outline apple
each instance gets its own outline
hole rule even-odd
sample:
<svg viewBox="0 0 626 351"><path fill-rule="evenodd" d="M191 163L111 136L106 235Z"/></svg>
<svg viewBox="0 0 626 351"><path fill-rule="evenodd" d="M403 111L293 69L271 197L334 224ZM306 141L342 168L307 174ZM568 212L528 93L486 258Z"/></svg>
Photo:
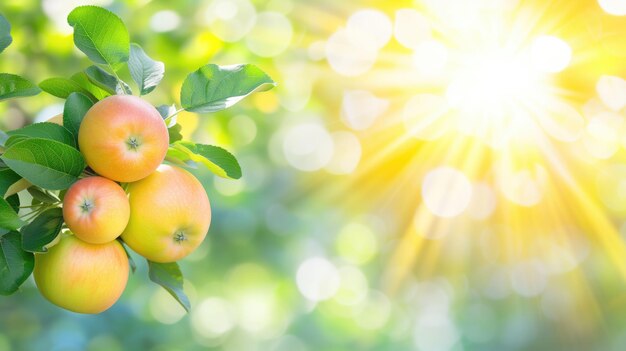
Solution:
<svg viewBox="0 0 626 351"><path fill-rule="evenodd" d="M115 240L122 232L127 225L130 215L130 207L128 197L120 185L104 177L94 176L81 179L74 183L68 190L63 200L63 216L68 228L80 239L91 244L101 244Z"/></svg>
<svg viewBox="0 0 626 351"><path fill-rule="evenodd" d="M160 165L156 171L144 179L129 184L128 189L130 204L130 219L127 226L121 236L125 243L137 253L152 261L164 263L176 261L186 256L197 248L205 237L209 228L211 219L211 211L209 199L202 185L192 174L185 170L174 166L166 165Z"/></svg>
<svg viewBox="0 0 626 351"><path fill-rule="evenodd" d="M138 97L127 95L115 95L103 99L90 108L84 117L79 128L78 141L80 150L83 154L88 165L97 173L107 178L121 182L131 182L139 180L147 176L155 170L164 159L168 148L169 138L166 124L155 107Z"/></svg>
<svg viewBox="0 0 626 351"><path fill-rule="evenodd" d="M87 243L72 235L62 234L63 236L57 245L51 247L47 253L35 253L34 278L37 286L43 296L54 304L73 312L94 314L105 311L117 301L125 289L129 274L129 262L124 249L118 240L103 244L93 244Z"/></svg>

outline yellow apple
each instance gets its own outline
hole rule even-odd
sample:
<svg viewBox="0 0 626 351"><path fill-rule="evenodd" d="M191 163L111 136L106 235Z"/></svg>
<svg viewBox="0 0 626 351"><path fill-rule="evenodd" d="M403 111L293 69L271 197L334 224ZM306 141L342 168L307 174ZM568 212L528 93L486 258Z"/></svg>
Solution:
<svg viewBox="0 0 626 351"><path fill-rule="evenodd" d="M165 263L176 261L186 256L198 247L205 237L209 228L211 219L211 210L208 197L200 182L188 171L174 166L166 165L160 165L154 173L139 181L129 184L128 189L130 204L130 220L121 237L134 251L152 261Z"/></svg>
<svg viewBox="0 0 626 351"><path fill-rule="evenodd" d="M87 163L95 172L112 180L123 182L132 182L144 178L154 171L163 161L168 148L169 138L166 124L156 109L150 104L138 97L127 95L114 95L101 100L89 109L81 123L78 137L79 147L84 156Z"/></svg>
<svg viewBox="0 0 626 351"><path fill-rule="evenodd" d="M72 235L64 235L58 244L49 248L47 253L35 254L34 278L37 286L44 297L54 304L71 311L91 314L103 312L113 305L119 298L123 292L127 283L129 272L129 262L126 254L122 246L117 240L104 244L89 244Z"/></svg>
<svg viewBox="0 0 626 351"><path fill-rule="evenodd" d="M128 197L120 185L106 178L95 176L81 179L72 185L68 190L63 201L63 217L70 230L80 239L89 243L96 244L106 243L114 240L122 233L128 222L130 214L130 207Z"/></svg>

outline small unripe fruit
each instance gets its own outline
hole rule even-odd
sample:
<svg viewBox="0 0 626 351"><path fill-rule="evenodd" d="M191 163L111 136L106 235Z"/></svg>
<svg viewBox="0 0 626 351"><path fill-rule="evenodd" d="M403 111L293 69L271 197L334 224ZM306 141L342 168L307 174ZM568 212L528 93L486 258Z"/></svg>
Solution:
<svg viewBox="0 0 626 351"><path fill-rule="evenodd" d="M130 207L128 197L122 188L116 183L106 178L94 176L79 180L70 187L63 200L63 213L64 219L69 228L78 238L89 243L96 244L106 243L114 240L122 233L128 222L130 214Z"/></svg>
<svg viewBox="0 0 626 351"><path fill-rule="evenodd" d="M192 174L185 170L177 167L162 164L154 173L139 181L129 184L128 189L131 212L130 220L122 235L122 239L137 253L152 261L165 263L176 261L186 256L197 248L205 237L210 225L211 217L211 210L208 197L202 185Z"/></svg>
<svg viewBox="0 0 626 351"><path fill-rule="evenodd" d="M95 172L112 180L123 182L132 182L144 178L154 171L164 159L168 148L169 138L166 125L156 108L140 98L128 95L114 95L101 100L88 110L80 125L78 139L80 150L83 154L87 163Z"/></svg>
<svg viewBox="0 0 626 351"><path fill-rule="evenodd" d="M113 305L119 298L123 292L127 283L129 272L129 262L124 249L118 241L114 241L104 244L89 244L71 235L64 235L58 244L51 247L47 253L41 254L35 254L34 278L38 288L43 296L56 305L74 312L91 314L103 312Z"/></svg>

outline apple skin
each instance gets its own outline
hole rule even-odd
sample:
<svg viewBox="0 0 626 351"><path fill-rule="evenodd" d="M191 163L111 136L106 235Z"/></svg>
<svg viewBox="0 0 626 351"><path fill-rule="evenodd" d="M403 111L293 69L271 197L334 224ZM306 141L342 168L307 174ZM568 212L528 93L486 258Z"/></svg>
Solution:
<svg viewBox="0 0 626 351"><path fill-rule="evenodd" d="M77 313L94 314L103 312L113 305L122 294L127 284L129 273L129 262L124 249L118 241L114 241L99 245L86 243L73 235L62 234L63 236L57 245L51 247L47 253L35 253L34 278L37 286L42 295L49 301L58 306Z"/></svg>
<svg viewBox="0 0 626 351"><path fill-rule="evenodd" d="M79 239L92 244L103 244L114 240L122 233L128 222L130 215L130 207L128 197L120 185L104 177L94 176L80 179L69 188L63 200L63 213L64 219L69 228Z"/></svg>
<svg viewBox="0 0 626 351"><path fill-rule="evenodd" d="M138 97L127 95L114 95L101 100L89 109L81 123L78 135L78 141L80 150L83 154L87 163L96 173L110 179L121 182L131 182L139 180L147 176L155 170L164 159L168 148L169 138L166 124L156 109L150 104Z"/></svg>
<svg viewBox="0 0 626 351"><path fill-rule="evenodd" d="M211 211L209 199L202 185L192 174L185 170L174 166L166 165L160 165L154 173L139 181L129 184L128 189L130 204L130 219L126 228L121 236L125 243L136 252L151 261L164 263L176 261L186 256L197 248L205 237L209 228L211 219Z"/></svg>

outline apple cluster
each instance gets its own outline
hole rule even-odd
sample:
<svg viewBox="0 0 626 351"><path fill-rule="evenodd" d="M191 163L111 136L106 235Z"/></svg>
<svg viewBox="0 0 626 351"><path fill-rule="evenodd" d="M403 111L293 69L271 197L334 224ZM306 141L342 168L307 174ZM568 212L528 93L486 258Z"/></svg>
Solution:
<svg viewBox="0 0 626 351"><path fill-rule="evenodd" d="M208 197L201 183L189 172L176 166L163 164L169 145L169 138L166 124L155 107L140 98L130 95L113 95L99 101L88 110L81 123L78 134L78 144L92 175L80 179L68 189L63 199L63 218L69 230L59 236L60 240L45 253L35 255L34 279L42 295L56 305L75 312L86 313L100 313L113 305L124 291L129 275L129 259L122 245L122 241L138 254L153 262L164 263L179 261L196 249L206 236L211 220L211 210Z"/></svg>

